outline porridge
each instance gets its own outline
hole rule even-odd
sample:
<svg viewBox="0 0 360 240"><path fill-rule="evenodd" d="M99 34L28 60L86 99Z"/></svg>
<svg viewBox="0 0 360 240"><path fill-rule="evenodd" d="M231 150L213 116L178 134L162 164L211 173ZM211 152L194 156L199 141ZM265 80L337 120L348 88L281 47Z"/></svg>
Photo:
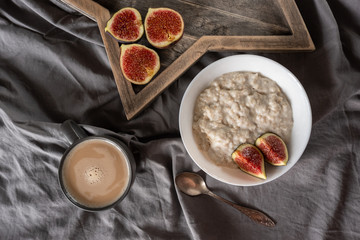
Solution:
<svg viewBox="0 0 360 240"><path fill-rule="evenodd" d="M232 161L231 154L241 143L254 143L256 139L262 134L266 132L272 132L278 134L286 143L289 140L293 123L291 106L287 98L276 82L258 73L248 72L233 72L224 74L216 79L201 93L197 99L194 111L193 128L193 133L196 141L200 149L213 161L218 165L223 166L236 168L238 166Z"/></svg>

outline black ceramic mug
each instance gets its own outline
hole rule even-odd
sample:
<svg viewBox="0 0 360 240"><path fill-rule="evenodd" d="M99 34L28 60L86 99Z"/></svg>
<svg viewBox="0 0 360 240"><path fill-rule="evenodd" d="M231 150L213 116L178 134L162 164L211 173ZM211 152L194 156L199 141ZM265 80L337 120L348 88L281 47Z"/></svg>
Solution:
<svg viewBox="0 0 360 240"><path fill-rule="evenodd" d="M71 144L64 154L60 163L58 176L60 185L66 197L76 206L88 211L99 211L111 208L125 198L130 189L135 177L136 164L133 155L126 145L119 140L112 137L103 135L93 136L88 136L83 129L72 120L67 120L62 124L61 128Z"/></svg>

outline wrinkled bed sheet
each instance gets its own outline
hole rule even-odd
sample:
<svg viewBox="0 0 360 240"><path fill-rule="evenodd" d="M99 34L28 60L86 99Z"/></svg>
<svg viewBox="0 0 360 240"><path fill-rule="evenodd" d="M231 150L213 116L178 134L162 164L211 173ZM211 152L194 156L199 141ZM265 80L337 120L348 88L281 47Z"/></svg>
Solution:
<svg viewBox="0 0 360 240"><path fill-rule="evenodd" d="M358 0L318 0L296 1L317 49L313 52L256 54L268 57L282 64L295 74L303 85L309 97L313 115L313 127L309 144L300 160L291 170L281 177L267 184L253 187L237 187L224 184L208 176L193 163L186 151L179 135L178 114L182 95L193 77L206 65L225 56L239 53L207 53L137 117L130 121L126 119L102 42L95 22L56 1L13 0L0 2L0 229L1 239L360 239L360 191L359 187L360 151L360 8ZM137 177L127 198L113 209L99 213L84 212L71 205L62 193L57 180L57 173L60 159L68 144L60 129L60 124L67 119L72 119L81 124L89 134L108 134L124 141L134 153L137 164ZM185 170L197 172L204 176L210 189L229 200L262 210L277 221L276 228L267 228L254 223L230 207L207 196L189 197L178 191L174 184L176 174Z"/></svg>

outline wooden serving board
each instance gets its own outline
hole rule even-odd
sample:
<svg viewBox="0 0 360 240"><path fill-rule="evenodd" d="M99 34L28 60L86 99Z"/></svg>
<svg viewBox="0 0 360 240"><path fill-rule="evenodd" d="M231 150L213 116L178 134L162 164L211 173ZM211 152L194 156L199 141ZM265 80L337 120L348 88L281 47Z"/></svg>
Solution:
<svg viewBox="0 0 360 240"><path fill-rule="evenodd" d="M95 1L91 0L60 0L97 22L117 86L127 119L131 119L139 113L153 100L202 56L209 51L274 51L311 51L315 49L314 45L297 7L294 0L225 0L221 1L213 0L152 0L148 1L136 0L124 0L116 2L112 0ZM133 7L139 10L144 20L148 8L168 7L178 11L184 18L185 28L183 38L171 48L164 50L157 50L161 60L161 67L159 72L151 82L144 86L136 86L127 81L122 74L119 61L120 53L120 46L117 41L104 31L107 21L111 18L112 14L123 7ZM139 43L150 47L144 36Z"/></svg>

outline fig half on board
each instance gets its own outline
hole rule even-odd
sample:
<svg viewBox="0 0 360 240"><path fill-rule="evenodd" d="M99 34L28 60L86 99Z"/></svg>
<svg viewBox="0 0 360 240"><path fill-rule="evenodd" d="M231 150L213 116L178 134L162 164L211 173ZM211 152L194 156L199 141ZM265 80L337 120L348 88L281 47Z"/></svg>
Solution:
<svg viewBox="0 0 360 240"><path fill-rule="evenodd" d="M176 11L172 9L166 8L149 8L144 23L145 27L145 31L148 42L153 46L160 49L168 47L178 41L182 37L184 30L184 22L182 16Z"/></svg>
<svg viewBox="0 0 360 240"><path fill-rule="evenodd" d="M120 62L120 66L123 74L126 79L131 82L138 85L143 85L148 83L158 71L160 67L160 59L156 51L139 44L121 44Z"/></svg>
<svg viewBox="0 0 360 240"><path fill-rule="evenodd" d="M116 12L108 22L104 32L108 32L112 36L118 41L122 43L132 43L138 41L143 35L144 29L141 16L139 12L134 8L126 7L128 8L123 8Z"/></svg>
<svg viewBox="0 0 360 240"><path fill-rule="evenodd" d="M265 167L264 164L264 159L263 155L259 149L255 146L251 144L245 143L246 144L241 144L232 154L232 158L233 160L238 166L241 170L251 175L262 179L266 179Z"/></svg>
<svg viewBox="0 0 360 240"><path fill-rule="evenodd" d="M266 161L271 164L277 166L283 166L287 164L288 160L288 152L286 144L284 142L281 137L273 133L266 133L256 139L255 145L261 150L265 157L265 161Z"/></svg>

